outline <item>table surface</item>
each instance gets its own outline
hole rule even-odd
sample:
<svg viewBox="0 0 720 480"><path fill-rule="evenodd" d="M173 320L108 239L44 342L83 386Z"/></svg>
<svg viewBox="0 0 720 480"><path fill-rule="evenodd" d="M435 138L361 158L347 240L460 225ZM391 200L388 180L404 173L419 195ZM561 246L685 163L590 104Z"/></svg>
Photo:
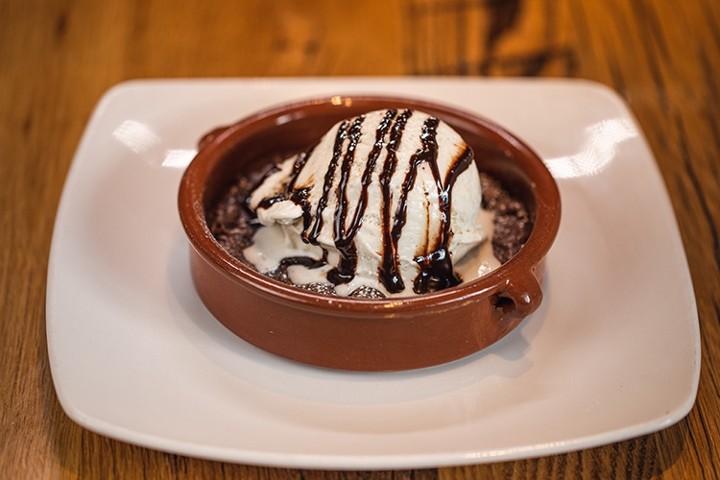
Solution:
<svg viewBox="0 0 720 480"><path fill-rule="evenodd" d="M193 1L146 0L53 2L0 0L0 337L0 478L439 478L720 478L720 195L720 3L715 0L680 2L659 0L371 0L363 2L311 1ZM702 367L697 402L685 420L657 433L597 448L534 459L464 467L392 472L326 472L265 468L213 462L153 451L103 437L77 426L62 411L52 386L45 335L45 301L47 261L56 209L73 154L94 105L108 88L126 79L283 76L371 76L504 76L585 78L601 82L616 90L628 103L643 130L658 163L674 207L695 288L702 338Z"/></svg>

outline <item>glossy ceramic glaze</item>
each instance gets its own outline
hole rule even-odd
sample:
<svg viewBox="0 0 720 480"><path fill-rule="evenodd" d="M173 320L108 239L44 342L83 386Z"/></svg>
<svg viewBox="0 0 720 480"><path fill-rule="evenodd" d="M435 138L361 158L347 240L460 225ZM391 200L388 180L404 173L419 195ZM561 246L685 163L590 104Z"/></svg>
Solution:
<svg viewBox="0 0 720 480"><path fill-rule="evenodd" d="M265 350L300 362L328 368L369 371L401 370L437 365L470 355L496 342L537 309L542 300L543 260L557 233L560 217L560 201L557 186L541 160L528 146L501 127L474 114L426 101L393 97L335 96L279 106L249 116L232 125L215 129L200 140L198 153L185 172L179 189L179 209L181 220L191 244L191 270L195 288L206 306L220 322L243 339ZM404 107L419 109L437 116L455 128L473 148L479 169L501 180L506 187L526 204L533 222L532 232L525 246L506 264L484 277L439 292L412 297L374 300L331 297L295 288L270 279L228 254L212 237L205 218L206 212L237 174L256 170L264 163L298 152L316 142L333 124L342 119L376 109Z"/></svg>

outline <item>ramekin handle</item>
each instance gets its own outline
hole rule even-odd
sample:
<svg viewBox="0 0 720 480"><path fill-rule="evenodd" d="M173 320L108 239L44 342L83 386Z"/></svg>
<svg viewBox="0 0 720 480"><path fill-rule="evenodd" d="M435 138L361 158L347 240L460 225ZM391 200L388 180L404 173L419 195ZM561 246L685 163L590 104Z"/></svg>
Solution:
<svg viewBox="0 0 720 480"><path fill-rule="evenodd" d="M531 271L526 274L513 279L507 279L504 286L492 297L493 307L501 309L504 313L519 317L525 317L533 313L539 306L543 297L542 289L539 280Z"/></svg>

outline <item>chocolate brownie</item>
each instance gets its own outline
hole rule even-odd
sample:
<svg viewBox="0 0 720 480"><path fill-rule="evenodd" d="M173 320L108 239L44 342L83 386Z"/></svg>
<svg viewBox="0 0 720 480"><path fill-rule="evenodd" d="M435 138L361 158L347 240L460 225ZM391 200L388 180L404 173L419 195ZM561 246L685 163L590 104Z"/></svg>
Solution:
<svg viewBox="0 0 720 480"><path fill-rule="evenodd" d="M251 245L254 232L260 226L253 212L246 207L247 198L263 175L259 173L245 177L241 177L229 187L216 204L207 213L208 223L211 233L226 251L239 260L251 266L244 258L243 250ZM524 204L508 192L499 181L484 173L480 173L482 189L482 207L494 213L494 231L491 239L494 255L501 263L505 263L517 253L528 239L532 226L528 211ZM381 298L385 296L372 287L360 287L351 293L351 297L368 298ZM290 261L282 265L276 270L265 275L285 283L292 284L287 274L287 268L294 263ZM335 295L333 284L306 284L294 286L324 294Z"/></svg>

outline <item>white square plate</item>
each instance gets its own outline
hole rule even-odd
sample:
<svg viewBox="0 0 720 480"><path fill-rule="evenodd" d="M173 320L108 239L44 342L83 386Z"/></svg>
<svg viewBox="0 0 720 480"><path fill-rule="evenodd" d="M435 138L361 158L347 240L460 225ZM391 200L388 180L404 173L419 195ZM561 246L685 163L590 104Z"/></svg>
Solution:
<svg viewBox="0 0 720 480"><path fill-rule="evenodd" d="M47 329L52 374L60 402L70 418L86 428L123 441L180 454L243 463L293 467L348 469L411 468L478 463L545 455L609 443L656 431L677 422L690 411L696 396L700 364L699 326L691 281L671 205L649 148L625 104L608 88L584 81L374 78L325 79L172 80L128 82L107 92L90 120L71 167L56 220L48 274ZM201 134L269 105L308 97L371 92L423 97L477 112L511 129L539 152L559 182L564 210L559 235L549 255L545 300L540 309L500 343L469 358L432 368L405 372L364 374L324 370L297 364L258 350L228 332L203 308L190 281L187 243L175 209L178 182Z"/></svg>

